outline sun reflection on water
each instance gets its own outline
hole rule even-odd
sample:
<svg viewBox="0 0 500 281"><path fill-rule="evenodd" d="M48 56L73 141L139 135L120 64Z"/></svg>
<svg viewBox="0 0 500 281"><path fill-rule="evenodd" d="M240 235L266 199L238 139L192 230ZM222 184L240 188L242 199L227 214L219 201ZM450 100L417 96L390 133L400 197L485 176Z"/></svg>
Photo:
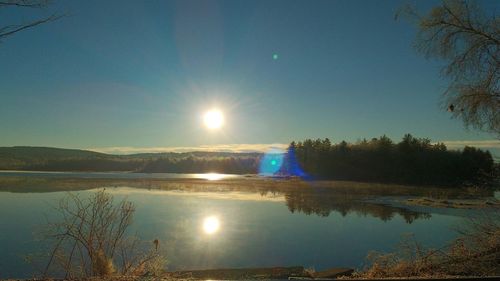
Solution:
<svg viewBox="0 0 500 281"><path fill-rule="evenodd" d="M227 177L223 174L213 173L208 173L204 174L200 174L200 178L205 179L211 181L219 180L224 178Z"/></svg>
<svg viewBox="0 0 500 281"><path fill-rule="evenodd" d="M203 219L203 231L207 234L211 235L217 232L220 228L220 221L218 217L214 216L210 216Z"/></svg>

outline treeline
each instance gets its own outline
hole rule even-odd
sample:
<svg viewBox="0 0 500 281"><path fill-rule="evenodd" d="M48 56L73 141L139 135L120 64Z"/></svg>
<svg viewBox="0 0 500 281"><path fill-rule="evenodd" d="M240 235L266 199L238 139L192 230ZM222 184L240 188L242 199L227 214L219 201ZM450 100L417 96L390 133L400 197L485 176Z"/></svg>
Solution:
<svg viewBox="0 0 500 281"><path fill-rule="evenodd" d="M0 170L60 171L104 172L117 171L142 172L149 173L205 173L209 172L239 174L257 174L261 156L260 153L203 152L167 153L150 153L126 155L114 155L81 150L40 147L0 147Z"/></svg>
<svg viewBox="0 0 500 281"><path fill-rule="evenodd" d="M275 154L267 155L255 153L205 152L171 153L157 153L126 155L114 155L81 150L35 147L20 147L0 148L0 170L76 171L95 172L123 171L153 173L204 173L257 174L264 167L271 167L272 173L280 175L289 175L319 179L327 179L387 183L451 186L474 185L498 185L499 164L495 164L490 152L466 146L463 150L448 150L443 143L432 144L430 140L425 138L416 138L408 134L397 144L386 136L350 143L343 141L334 145L329 139L306 140L292 143L283 155Z"/></svg>
<svg viewBox="0 0 500 281"><path fill-rule="evenodd" d="M163 158L148 162L138 171L142 172L155 173L159 172L180 173L215 173L238 174L257 174L260 161L260 156L221 157L211 158L190 156L186 158Z"/></svg>
<svg viewBox="0 0 500 281"><path fill-rule="evenodd" d="M238 174L257 174L260 157L202 157L188 156L183 158L178 158L162 157L155 159L144 159L138 160L128 159L124 160L116 159L80 159L53 161L49 161L45 163L23 166L21 170L44 171L73 171L96 172L123 171L150 173L215 173Z"/></svg>
<svg viewBox="0 0 500 281"><path fill-rule="evenodd" d="M407 133L399 143L395 143L386 136L369 140L365 139L356 143L348 143L344 141L333 145L328 138L313 140L309 139L299 142L292 142L285 157L284 164L280 172L284 174L296 174L300 173L317 178L360 181L433 185L444 185L448 186L470 184L492 185L496 183L495 163L489 151L484 151L471 147L466 147L462 150L448 150L443 143L432 144L430 140L425 138L416 138Z"/></svg>

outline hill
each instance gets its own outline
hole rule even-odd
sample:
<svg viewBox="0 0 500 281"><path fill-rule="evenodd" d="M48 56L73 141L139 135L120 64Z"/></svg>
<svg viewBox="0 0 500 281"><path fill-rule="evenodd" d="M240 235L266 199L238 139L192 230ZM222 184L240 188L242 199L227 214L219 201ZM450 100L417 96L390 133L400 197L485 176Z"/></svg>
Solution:
<svg viewBox="0 0 500 281"><path fill-rule="evenodd" d="M15 146L13 147L0 147L0 170L25 170L48 171L95 171L99 172L114 171L159 172L187 172L191 173L202 172L251 173L256 173L258 161L260 157L259 153L202 152L176 153L172 152L162 153L149 153L126 155L114 155L84 150L41 147Z"/></svg>

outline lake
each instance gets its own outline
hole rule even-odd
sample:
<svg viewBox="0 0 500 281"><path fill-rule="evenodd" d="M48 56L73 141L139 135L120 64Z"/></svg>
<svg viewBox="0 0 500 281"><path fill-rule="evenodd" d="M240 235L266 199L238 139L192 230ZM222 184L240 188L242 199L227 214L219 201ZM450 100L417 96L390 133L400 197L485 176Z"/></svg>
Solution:
<svg viewBox="0 0 500 281"><path fill-rule="evenodd" d="M27 278L32 276L35 269L24 261L26 255L38 252L43 248L43 243L35 239L34 233L44 222L46 217L51 218L54 204L70 190L86 196L104 187L118 200L126 198L134 203L136 207L132 228L145 241L160 240L160 247L167 255L169 270L245 267L289 266L300 265L320 270L332 267L363 267L367 253L371 251L393 251L404 235L411 233L425 246L441 247L457 235L454 228L464 223L468 210L453 211L436 208L422 208L400 207L389 204L383 199L405 198L411 196L434 196L459 197L468 195L449 189L402 187L369 184L343 183L330 184L281 179L219 175L126 174L122 173L38 173L0 172L0 278ZM207 227L207 218L216 219L216 225L212 224Z"/></svg>

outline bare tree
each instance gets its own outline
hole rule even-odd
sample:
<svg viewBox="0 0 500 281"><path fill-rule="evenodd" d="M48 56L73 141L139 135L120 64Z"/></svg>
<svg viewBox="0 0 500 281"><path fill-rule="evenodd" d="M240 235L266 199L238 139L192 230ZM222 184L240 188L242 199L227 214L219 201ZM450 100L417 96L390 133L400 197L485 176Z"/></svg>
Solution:
<svg viewBox="0 0 500 281"><path fill-rule="evenodd" d="M402 13L416 20L419 28L416 40L416 49L429 58L441 59L448 63L443 70L444 75L450 78L451 82L445 93L446 107L454 116L462 119L466 125L496 134L500 136L500 87L499 83L500 69L500 19L494 14L488 16L480 10L476 3L471 1L445 0L442 4L434 8L427 14L423 16L418 13L414 7L406 7Z"/></svg>
<svg viewBox="0 0 500 281"><path fill-rule="evenodd" d="M4 38L12 35L19 32L36 26L56 20L62 17L61 15L54 14L50 15L50 16L34 20L26 23L14 24L4 26L0 26L0 40ZM0 8L19 8L40 9L45 8L50 5L50 0L3 0L5 1L0 0Z"/></svg>
<svg viewBox="0 0 500 281"><path fill-rule="evenodd" d="M48 260L43 272L43 278L56 274L65 274L65 278L85 278L93 276L107 276L115 274L128 275L138 275L146 273L157 275L162 272L165 261L159 250L159 243L156 239L148 245L142 245L138 238L127 234L127 230L130 226L135 208L131 202L124 200L115 205L113 203L113 197L102 190L87 198L82 198L78 195L70 193L60 201L56 209L57 213L60 217L60 221L48 223L44 236L51 246L48 256Z"/></svg>

